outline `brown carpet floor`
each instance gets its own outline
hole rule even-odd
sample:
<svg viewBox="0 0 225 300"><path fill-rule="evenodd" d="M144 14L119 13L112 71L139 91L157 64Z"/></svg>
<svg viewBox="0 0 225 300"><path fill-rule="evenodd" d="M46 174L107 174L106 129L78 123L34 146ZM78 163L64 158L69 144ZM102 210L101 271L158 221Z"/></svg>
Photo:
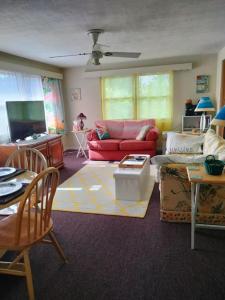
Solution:
<svg viewBox="0 0 225 300"><path fill-rule="evenodd" d="M159 197L158 184L154 189L146 217L142 219L62 212L53 212L55 227L55 232L64 249L69 261L67 265L62 264L53 247L46 245L36 245L31 251L31 262L36 299L45 300L54 300L58 299L69 300L125 300L190 299L219 300L225 299L225 234L221 231L202 231L197 234L197 242L198 250L190 251L190 224L174 224L159 222ZM0 275L0 300L27 299L25 279ZM76 159L73 153L65 153L65 167L61 172L61 182L81 168L83 159Z"/></svg>

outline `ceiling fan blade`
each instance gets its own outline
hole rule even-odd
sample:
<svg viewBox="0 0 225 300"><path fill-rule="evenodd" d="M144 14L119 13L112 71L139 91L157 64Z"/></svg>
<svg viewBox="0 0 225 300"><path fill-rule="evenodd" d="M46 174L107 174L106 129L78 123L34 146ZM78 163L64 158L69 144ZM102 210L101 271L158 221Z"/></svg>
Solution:
<svg viewBox="0 0 225 300"><path fill-rule="evenodd" d="M105 52L104 55L105 56L117 57L132 58L138 58L141 54L142 53L132 52Z"/></svg>
<svg viewBox="0 0 225 300"><path fill-rule="evenodd" d="M60 55L48 57L51 58L57 58L64 57L79 56L85 55L89 55L92 53L77 53L79 54L74 54L64 55Z"/></svg>

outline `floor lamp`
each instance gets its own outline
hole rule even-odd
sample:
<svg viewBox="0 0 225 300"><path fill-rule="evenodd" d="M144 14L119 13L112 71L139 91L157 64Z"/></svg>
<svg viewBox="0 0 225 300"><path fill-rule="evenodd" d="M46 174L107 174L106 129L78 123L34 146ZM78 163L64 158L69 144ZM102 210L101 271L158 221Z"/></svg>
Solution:
<svg viewBox="0 0 225 300"><path fill-rule="evenodd" d="M211 124L212 125L223 127L225 127L225 106L223 106L216 115L212 121ZM223 131L223 135L224 137L224 133Z"/></svg>
<svg viewBox="0 0 225 300"><path fill-rule="evenodd" d="M200 125L200 132L204 132L206 125L206 118L205 113L207 112L211 112L215 111L215 109L211 100L210 97L201 97L195 109L195 112L203 112L202 116L201 114Z"/></svg>

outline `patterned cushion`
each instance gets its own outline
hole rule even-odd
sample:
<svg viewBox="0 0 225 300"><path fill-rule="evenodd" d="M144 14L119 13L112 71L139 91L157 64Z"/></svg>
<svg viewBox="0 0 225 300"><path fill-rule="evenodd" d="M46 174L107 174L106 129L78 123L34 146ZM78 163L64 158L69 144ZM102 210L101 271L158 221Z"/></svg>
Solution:
<svg viewBox="0 0 225 300"><path fill-rule="evenodd" d="M103 140L110 139L110 135L109 132L108 132L106 127L98 127L100 128L96 128L96 132L100 140Z"/></svg>
<svg viewBox="0 0 225 300"><path fill-rule="evenodd" d="M160 169L160 217L162 221L177 222L190 222L191 218L191 185L187 176L186 165L170 164L168 165L163 165ZM203 184L200 189L197 218L196 217L198 223L216 224L225 224L225 187L222 185L215 185Z"/></svg>
<svg viewBox="0 0 225 300"><path fill-rule="evenodd" d="M200 164L204 163L205 159L206 159L206 155L198 154L170 154L168 155L157 155L151 158L151 163L156 165L161 166L165 164L177 163L182 164L192 164L196 163Z"/></svg>

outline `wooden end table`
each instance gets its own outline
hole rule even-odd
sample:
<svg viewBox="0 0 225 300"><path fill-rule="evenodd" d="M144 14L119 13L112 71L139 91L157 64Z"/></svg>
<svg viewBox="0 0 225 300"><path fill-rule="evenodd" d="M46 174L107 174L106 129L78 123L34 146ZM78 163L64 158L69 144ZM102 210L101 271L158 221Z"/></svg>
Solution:
<svg viewBox="0 0 225 300"><path fill-rule="evenodd" d="M205 170L204 166L200 165L198 166L188 166L187 169L188 177L189 181L191 184L191 250L195 249L195 229L198 228L219 229L225 230L225 226L221 225L216 225L206 224L196 223L196 219L197 209L199 198L200 185L203 184L214 184L218 185L221 184L225 184L225 174L223 173L222 175L216 176L207 174L206 170Z"/></svg>

